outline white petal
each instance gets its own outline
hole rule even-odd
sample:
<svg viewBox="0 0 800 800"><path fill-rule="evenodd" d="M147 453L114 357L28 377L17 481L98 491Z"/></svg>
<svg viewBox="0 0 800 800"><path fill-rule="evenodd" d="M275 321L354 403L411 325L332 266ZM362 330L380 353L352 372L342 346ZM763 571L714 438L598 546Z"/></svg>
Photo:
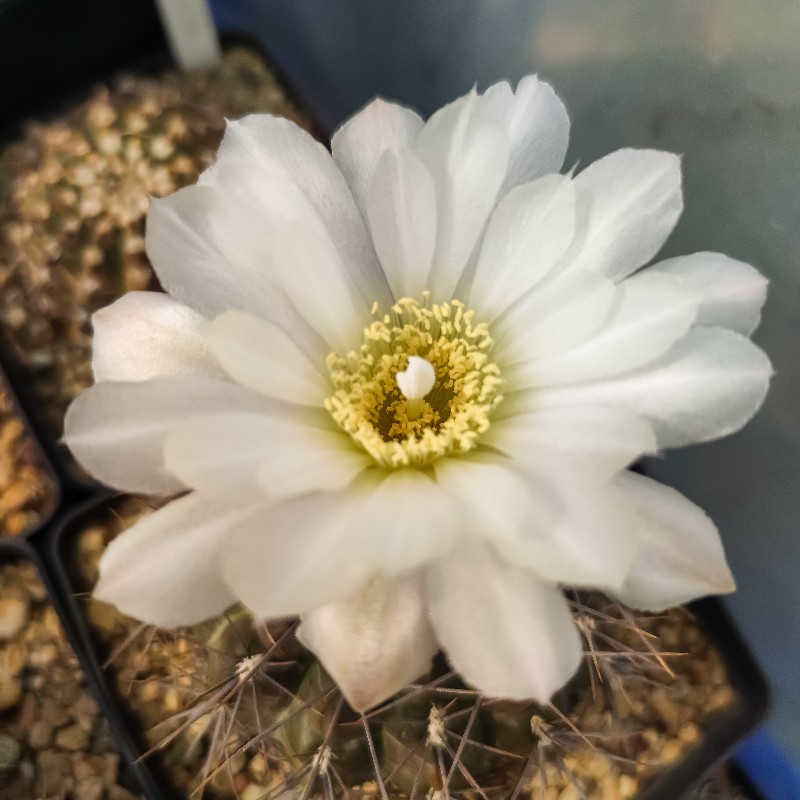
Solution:
<svg viewBox="0 0 800 800"><path fill-rule="evenodd" d="M611 314L606 324L590 338L571 350L547 358L531 360L507 372L509 384L521 388L528 386L542 387L575 382L585 382L626 372L656 360L687 332L696 316L699 297L683 287L678 279L649 270L621 283L617 288L620 295L616 311Z"/></svg>
<svg viewBox="0 0 800 800"><path fill-rule="evenodd" d="M414 468L394 470L386 475L377 477L378 486L366 487L367 494L360 501L360 507L356 512L358 523L371 526L364 555L369 557L376 567L393 574L414 567L449 550L459 534L455 507L448 495L425 474Z"/></svg>
<svg viewBox="0 0 800 800"><path fill-rule="evenodd" d="M581 663L583 653L580 639L564 599L556 588L542 583L528 573L502 564L495 559L488 548L477 543L469 548L462 548L428 568L427 588L430 612L437 638L446 651L449 661L464 680L488 696L547 703L554 692L567 682Z"/></svg>
<svg viewBox="0 0 800 800"><path fill-rule="evenodd" d="M499 122L481 106L477 95L473 92L438 110L428 121L418 137L414 149L432 174L436 188L437 204L437 240L430 285L434 298L450 299L494 205L507 168L509 153L508 135Z"/></svg>
<svg viewBox="0 0 800 800"><path fill-rule="evenodd" d="M284 438L276 437L276 445L258 469L257 480L262 489L272 498L279 500L306 493L313 490L334 491L349 485L363 470L374 463L368 455L355 447L348 436L339 432L318 431L305 426L290 430L287 425Z"/></svg>
<svg viewBox="0 0 800 800"><path fill-rule="evenodd" d="M243 312L232 310L222 314L208 326L207 337L211 349L224 370L239 383L266 396L320 408L332 389L316 364L309 359L289 336L275 324Z"/></svg>
<svg viewBox="0 0 800 800"><path fill-rule="evenodd" d="M292 335L305 352L326 356L324 343L282 293L267 259L268 254L276 255L274 248L264 240L262 222L253 223L253 208L233 208L223 195L210 187L195 186L182 189L166 198L153 200L148 214L146 232L147 252L162 285L173 297L210 319L229 309L241 309L273 321Z"/></svg>
<svg viewBox="0 0 800 800"><path fill-rule="evenodd" d="M461 525L464 530L492 541L499 538L513 542L517 540L521 526L531 510L531 497L525 482L507 465L497 460L472 458L444 458L434 462L436 480L454 500L460 515Z"/></svg>
<svg viewBox="0 0 800 800"><path fill-rule="evenodd" d="M333 349L348 352L366 321L374 296L366 304L355 286L350 263L344 262L320 216L298 187L250 162L231 160L220 170L214 189L216 202L226 207L217 209L217 231L233 261L231 266L241 271L240 280L245 281L252 275L266 275L273 286ZM245 283L241 288L242 293L248 293L258 288Z"/></svg>
<svg viewBox="0 0 800 800"><path fill-rule="evenodd" d="M326 148L290 120L264 114L247 116L237 121L228 121L217 159L217 174L221 173L228 159L251 161L260 165L269 172L287 179L302 191L320 216L367 303L389 301L388 289L360 214L347 183Z"/></svg>
<svg viewBox="0 0 800 800"><path fill-rule="evenodd" d="M219 243L209 237L216 207L214 190L206 187L186 187L163 199L152 199L146 222L146 249L161 284L170 295L206 317L211 317L230 307L245 307L249 294L242 288L239 274L229 275L228 257L220 250ZM248 279L251 303L256 300L261 286L253 280L258 276L252 276L253 283Z"/></svg>
<svg viewBox="0 0 800 800"><path fill-rule="evenodd" d="M392 148L404 148L411 145L424 125L422 118L414 112L397 104L379 99L375 99L343 124L331 137L331 149L333 158L347 182L357 205L366 220L367 199L375 170L380 158L385 151Z"/></svg>
<svg viewBox="0 0 800 800"><path fill-rule="evenodd" d="M395 298L419 297L426 287L436 243L437 220L436 195L432 176L422 161L410 151L393 148L384 152L374 169L374 178L370 187L366 211L374 245Z"/></svg>
<svg viewBox="0 0 800 800"><path fill-rule="evenodd" d="M318 608L305 616L297 634L302 643L319 657L323 665L337 683L348 702L357 711L365 711L383 702L430 669L432 659L438 648L427 617L421 573L417 572L396 579L374 574L354 595Z"/></svg>
<svg viewBox="0 0 800 800"><path fill-rule="evenodd" d="M752 266L719 253L700 252L694 254L662 261L655 265L654 269L679 277L685 285L697 293L701 298L697 321L698 326L729 328L745 335L750 335L759 325L761 308L766 298L768 280Z"/></svg>
<svg viewBox="0 0 800 800"><path fill-rule="evenodd" d="M623 149L615 152L593 163L574 178L578 199L578 236L564 263L573 268L588 269L602 273L616 281L625 277L647 262L657 253L672 230L682 210L680 161L677 155L659 151Z"/></svg>
<svg viewBox="0 0 800 800"><path fill-rule="evenodd" d="M265 458L271 443L262 428L272 429L268 419L260 415L242 413L238 414L221 412L217 414L195 416L174 426L165 438L163 459L166 470L184 485L193 488L198 495L215 502L237 505L267 501L266 494L256 480L258 468Z"/></svg>
<svg viewBox="0 0 800 800"><path fill-rule="evenodd" d="M500 195L504 194L513 186L533 180L543 175L560 171L567 150L569 134L569 118L563 104L550 85L541 81L535 76L525 76L518 84L506 123L511 145L511 151L507 173Z"/></svg>
<svg viewBox="0 0 800 800"><path fill-rule="evenodd" d="M238 532L226 556L225 575L243 602L257 614L266 618L305 613L355 592L377 569L391 576L411 569L449 550L456 536L456 515L447 495L419 470L395 470L387 475L366 473L344 491L313 494L272 506L258 525Z"/></svg>
<svg viewBox="0 0 800 800"><path fill-rule="evenodd" d="M160 292L130 292L115 302L93 314L93 368L95 381L139 381L164 375L200 375L223 378L225 374L209 349L203 333L205 318Z"/></svg>
<svg viewBox="0 0 800 800"><path fill-rule="evenodd" d="M537 469L545 469L549 467L599 482L605 481L644 455L654 453L657 449L655 434L647 421L628 410L597 406L569 407L544 409L494 422L482 441L514 459L516 463Z"/></svg>
<svg viewBox="0 0 800 800"><path fill-rule="evenodd" d="M578 271L559 275L542 286L537 286L497 322L491 329L497 343L497 359L503 363L512 364L531 359L546 358L576 347L596 332L609 316L617 293L614 283L600 274Z"/></svg>
<svg viewBox="0 0 800 800"><path fill-rule="evenodd" d="M85 469L103 483L126 491L159 494L171 494L184 489L186 485L165 471L163 457L164 440L171 429L194 414L235 410L272 411L269 401L232 383L195 376L163 377L135 383L102 382L88 389L71 404L65 418L64 441Z"/></svg>
<svg viewBox="0 0 800 800"><path fill-rule="evenodd" d="M485 92L479 95L479 100L482 109L494 117L506 127L513 109L515 101L514 93L507 81L502 81L488 87Z"/></svg>
<svg viewBox="0 0 800 800"><path fill-rule="evenodd" d="M676 491L640 475L626 473L618 478L618 483L634 505L641 521L643 537L638 554L623 585L616 593L620 600L634 608L655 611L682 604L702 596L735 591L735 584L726 561L721 541L715 525L701 509Z"/></svg>
<svg viewBox="0 0 800 800"><path fill-rule="evenodd" d="M151 624L166 627L194 624L222 612L237 600L221 576L221 553L227 547L231 531L251 510L223 508L207 502L192 494L174 501L138 522L111 542L100 561L100 579L93 593L95 598L112 603L124 613Z"/></svg>
<svg viewBox="0 0 800 800"><path fill-rule="evenodd" d="M169 472L205 496L219 502L233 504L271 500L276 501L318 490L334 490L344 487L371 462L366 454L356 449L350 437L340 432L331 432L290 421L247 412L223 413L192 416L174 427L167 437L164 446L164 463Z"/></svg>
<svg viewBox="0 0 800 800"><path fill-rule="evenodd" d="M470 305L479 309L482 321L490 322L544 278L558 262L573 238L575 227L575 194L569 177L558 175L548 175L533 182L516 187L501 201L491 217L481 246L470 295Z"/></svg>
<svg viewBox="0 0 800 800"><path fill-rule="evenodd" d="M636 555L641 535L637 519L630 505L617 487L610 483L591 485L572 482L570 473L549 471L531 471L525 476L530 497L530 514L520 527L520 533L516 541L497 541L497 551L509 564L527 569L548 582L615 590L625 579Z"/></svg>
<svg viewBox="0 0 800 800"><path fill-rule="evenodd" d="M570 386L538 389L529 399L504 402L506 413L511 413L516 406L535 404L540 408L568 405L605 405L628 409L648 419L654 428L660 448L680 446L719 438L737 431L751 419L764 400L772 370L769 360L761 350L744 337L729 330L700 328L692 330L661 358L646 367L609 380Z"/></svg>
<svg viewBox="0 0 800 800"><path fill-rule="evenodd" d="M359 530L353 531L350 527L352 496L347 492L316 494L290 500L271 507L256 524L239 527L224 554L223 569L226 579L242 602L257 615L266 619L302 614L356 591L375 569L359 556Z"/></svg>

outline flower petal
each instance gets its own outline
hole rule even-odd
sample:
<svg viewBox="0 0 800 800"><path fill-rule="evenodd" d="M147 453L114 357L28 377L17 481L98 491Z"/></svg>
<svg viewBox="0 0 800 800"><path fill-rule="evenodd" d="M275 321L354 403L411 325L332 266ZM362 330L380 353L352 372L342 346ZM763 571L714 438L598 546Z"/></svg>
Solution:
<svg viewBox="0 0 800 800"><path fill-rule="evenodd" d="M446 558L437 561L427 569L427 588L430 613L437 639L444 648L452 665L465 681L488 696L547 703L554 692L567 682L582 662L583 653L580 639L564 599L557 588L542 583L528 573L500 563L485 545L475 542L469 547L461 547Z"/></svg>
<svg viewBox="0 0 800 800"><path fill-rule="evenodd" d="M574 269L587 269L599 272L616 281L623 279L650 260L659 250L675 225L683 207L681 188L680 160L676 155L660 151L624 149L615 152L591 164L574 179L578 198L578 233L574 246L565 258L565 264Z"/></svg>
<svg viewBox="0 0 800 800"><path fill-rule="evenodd" d="M485 435L484 442L514 459L515 463L536 469L553 468L598 482L606 481L644 455L656 453L657 447L655 434L646 420L627 410L598 406L570 406L562 408L548 408L496 421Z"/></svg>
<svg viewBox="0 0 800 800"><path fill-rule="evenodd" d="M165 198L152 200L146 222L146 249L161 284L173 297L206 317L212 317L229 307L243 307L257 299L258 291L249 295L240 288L241 275L229 273L227 256L220 251L219 243L211 239L209 233L214 220L215 192L207 187L186 187ZM258 290L267 285L265 280L254 274L252 285Z"/></svg>
<svg viewBox="0 0 800 800"><path fill-rule="evenodd" d="M209 324L207 331L208 343L218 362L233 379L250 389L270 397L319 408L332 389L315 363L309 359L286 333L273 323L244 312L233 310L224 313Z"/></svg>
<svg viewBox="0 0 800 800"><path fill-rule="evenodd" d="M224 241L224 252L230 254L241 273L241 293L250 293L254 287L246 282L254 274L266 274L273 286L333 349L347 351L353 344L353 336L359 334L375 297L366 302L359 294L349 264L344 262L320 216L298 187L247 161L235 161L231 158L220 172L215 184L215 201L225 207L216 209L217 234Z"/></svg>
<svg viewBox="0 0 800 800"><path fill-rule="evenodd" d="M294 123L286 119L263 114L247 116L237 121L228 121L217 159L216 170L219 175L229 158L261 165L267 172L283 177L301 190L321 218L367 303L389 301L388 289L361 216L346 181L327 149Z"/></svg>
<svg viewBox="0 0 800 800"><path fill-rule="evenodd" d="M686 286L696 292L701 298L697 321L698 326L729 328L748 336L757 328L760 321L760 312L766 297L768 280L752 266L719 253L700 252L690 255L666 260L654 265L654 269L680 278Z"/></svg>
<svg viewBox="0 0 800 800"><path fill-rule="evenodd" d="M531 497L525 482L509 466L497 460L473 458L443 458L433 463L437 482L454 500L460 515L460 525L464 530L492 541L497 538L516 542L522 523L531 511Z"/></svg>
<svg viewBox="0 0 800 800"><path fill-rule="evenodd" d="M696 316L699 297L683 287L678 279L648 270L618 285L619 298L618 306L605 325L593 336L571 350L546 358L527 361L506 372L509 385L517 387L541 387L594 380L626 372L653 361L667 351L671 345L687 332Z"/></svg>
<svg viewBox="0 0 800 800"><path fill-rule="evenodd" d="M372 463L367 455L354 447L352 440L342 432L331 432L295 422L247 412L222 413L195 416L175 426L166 438L164 446L164 462L167 470L189 486L217 502L233 504L283 500L289 497L314 491L339 489L350 483L358 473Z"/></svg>
<svg viewBox="0 0 800 800"><path fill-rule="evenodd" d="M502 81L489 86L484 92L479 95L479 101L483 110L487 112L497 119L506 127L514 105L515 100L514 93L508 81Z"/></svg>
<svg viewBox="0 0 800 800"><path fill-rule="evenodd" d="M423 162L410 151L393 148L384 152L374 169L374 178L370 187L366 211L374 245L395 298L420 297L426 288L436 243L436 194L432 176Z"/></svg>
<svg viewBox="0 0 800 800"><path fill-rule="evenodd" d="M103 483L126 491L159 494L170 494L183 490L186 485L164 470L163 446L166 436L173 427L194 414L239 410L275 412L269 400L252 393L233 383L196 376L162 377L135 383L102 382L88 389L71 404L65 418L64 441L85 469Z"/></svg>
<svg viewBox="0 0 800 800"><path fill-rule="evenodd" d="M596 332L608 318L618 294L614 283L601 275L584 271L577 271L558 275L542 286L537 286L502 317L492 329L497 345L497 358L504 363L512 364L527 360L546 358L576 347Z"/></svg>
<svg viewBox="0 0 800 800"><path fill-rule="evenodd" d="M705 512L676 491L645 477L629 472L618 477L618 483L635 507L641 522L643 537L638 554L623 585L616 593L620 600L633 608L656 611L685 603L702 596L735 591L735 583L728 567L717 529Z"/></svg>
<svg viewBox="0 0 800 800"><path fill-rule="evenodd" d="M220 613L236 602L236 598L222 578L220 564L222 552L227 545L231 530L252 511L248 509L234 509L217 506L191 494L171 503L138 522L111 542L99 562L100 578L93 594L96 599L112 603L124 613L151 624L166 627L194 624Z"/></svg>
<svg viewBox="0 0 800 800"><path fill-rule="evenodd" d="M544 450L538 463L473 457L465 459L443 459L435 463L436 480L455 500L460 513L460 527L473 536L485 539L509 565L525 568L549 583L557 582L606 588L617 588L625 578L635 555L639 540L637 521L625 498L615 486L594 474L591 485L581 479L589 470L580 463L580 453L564 468Z"/></svg>
<svg viewBox="0 0 800 800"><path fill-rule="evenodd" d="M648 419L655 430L659 448L674 447L715 439L734 433L746 424L760 407L766 395L772 368L765 353L743 336L728 330L698 328L692 330L659 359L646 367L609 380L559 387L541 388L530 394L507 399L499 410L510 416L518 409L535 406L542 408L569 405L604 405L628 409Z"/></svg>
<svg viewBox="0 0 800 800"><path fill-rule="evenodd" d="M265 618L304 613L353 593L377 570L392 575L411 569L449 550L456 537L456 514L448 496L419 470L405 469L387 473L366 473L344 491L312 494L272 506L258 525L239 529L226 556L225 575L242 601L257 614Z"/></svg>
<svg viewBox="0 0 800 800"><path fill-rule="evenodd" d="M415 572L407 576L391 578L375 574L354 594L316 609L305 616L297 634L301 642L319 657L323 665L337 683L349 704L357 711L363 712L383 702L431 668L431 660L438 649L427 615L422 573Z"/></svg>
<svg viewBox="0 0 800 800"><path fill-rule="evenodd" d="M386 150L393 148L404 148L411 145L424 125L422 118L413 111L399 105L377 98L348 120L331 137L331 149L334 160L347 182L357 205L365 220L367 217L368 195L378 161Z"/></svg>
<svg viewBox="0 0 800 800"><path fill-rule="evenodd" d="M520 528L520 534L515 542L497 542L497 551L509 564L529 570L547 582L614 590L624 581L636 555L641 535L636 517L630 505L617 487L610 483L591 485L573 482L571 474L528 470L525 476L531 500L531 512Z"/></svg>
<svg viewBox="0 0 800 800"><path fill-rule="evenodd" d="M470 292L470 305L479 309L482 321L490 322L538 283L553 269L571 242L575 229L575 194L570 177L558 175L548 175L533 182L516 187L500 202L490 219L480 249L477 265Z"/></svg>
<svg viewBox="0 0 800 800"><path fill-rule="evenodd" d="M531 181L545 174L557 172L561 169L567 151L570 125L566 109L550 85L531 75L522 78L518 84L506 121L511 147L507 172L500 196L516 185Z"/></svg>
<svg viewBox="0 0 800 800"><path fill-rule="evenodd" d="M130 292L115 302L93 314L93 368L95 381L139 381L165 375L202 375L223 379L225 375L209 348L202 330L206 321L201 315L160 292Z"/></svg>
<svg viewBox="0 0 800 800"><path fill-rule="evenodd" d="M413 149L429 169L434 180L437 198L437 241L429 287L435 299L450 299L494 205L508 165L509 151L508 135L499 121L481 107L477 94L473 91L436 112L427 122L418 137Z"/></svg>
<svg viewBox="0 0 800 800"><path fill-rule="evenodd" d="M325 356L325 348L317 333L289 302L277 283L272 269L265 269L270 255L277 256L275 249L264 239L262 221L254 227L252 208L233 208L219 192L204 186L192 186L180 190L167 198L153 200L148 214L146 232L147 251L162 285L174 298L210 319L229 309L241 309L270 320L291 334L305 352ZM279 275L285 265L278 265Z"/></svg>

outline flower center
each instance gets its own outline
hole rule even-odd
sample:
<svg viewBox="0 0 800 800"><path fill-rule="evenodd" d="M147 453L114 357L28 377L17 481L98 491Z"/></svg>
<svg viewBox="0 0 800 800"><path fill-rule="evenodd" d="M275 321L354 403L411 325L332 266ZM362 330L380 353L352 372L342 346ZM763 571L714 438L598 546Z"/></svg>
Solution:
<svg viewBox="0 0 800 800"><path fill-rule="evenodd" d="M399 301L386 314L382 314L377 304L372 308L373 321L364 331L364 340L360 348L345 355L331 353L326 360L335 392L324 402L337 424L382 466L395 467L427 463L443 455L468 451L475 447L481 434L489 428L491 411L502 401L500 370L489 358L494 343L485 323L475 324L473 310L466 310L458 300L432 305L427 291L422 301L406 298Z"/></svg>

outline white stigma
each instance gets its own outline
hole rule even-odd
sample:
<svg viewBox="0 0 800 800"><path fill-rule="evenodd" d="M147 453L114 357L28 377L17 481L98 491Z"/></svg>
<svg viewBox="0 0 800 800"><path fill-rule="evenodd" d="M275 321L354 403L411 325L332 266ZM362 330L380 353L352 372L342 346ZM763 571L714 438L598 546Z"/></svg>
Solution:
<svg viewBox="0 0 800 800"><path fill-rule="evenodd" d="M401 392L406 399L406 412L409 420L415 420L422 414L424 406L423 399L433 388L435 381L435 370L429 361L417 356L408 356L408 365L405 371L396 372L396 382Z"/></svg>
<svg viewBox="0 0 800 800"><path fill-rule="evenodd" d="M435 370L429 361L417 356L409 356L407 370L395 373L397 384L404 397L408 400L422 400L433 388L435 381Z"/></svg>

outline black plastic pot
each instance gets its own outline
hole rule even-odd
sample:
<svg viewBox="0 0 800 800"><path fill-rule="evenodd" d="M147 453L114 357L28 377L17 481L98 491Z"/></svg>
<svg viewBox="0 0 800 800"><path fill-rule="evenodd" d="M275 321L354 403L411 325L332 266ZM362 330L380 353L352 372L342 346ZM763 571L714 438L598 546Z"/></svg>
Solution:
<svg viewBox="0 0 800 800"><path fill-rule="evenodd" d="M105 507L112 495L77 470L36 411L34 399L26 393L24 375L6 361L11 390L21 400L20 406L53 474L58 491L57 506L52 515L23 540L0 541L0 559L23 558L33 561L39 570L68 637L75 651L131 775L149 800L167 800L180 795L169 787L155 760L139 761L143 746L125 716L98 661L91 635L75 595L75 581L68 569L67 541L76 524L88 514ZM667 771L639 796L639 800L679 800L725 760L739 742L762 721L768 707L767 687L751 655L718 603L714 601L703 601L692 606L708 636L721 653L737 696L735 705L718 716L705 732L702 742L679 763ZM166 64L165 52L159 50L138 53L150 73L154 64ZM94 80L105 78L100 58L95 60ZM152 30L141 39L149 44L162 41Z"/></svg>

